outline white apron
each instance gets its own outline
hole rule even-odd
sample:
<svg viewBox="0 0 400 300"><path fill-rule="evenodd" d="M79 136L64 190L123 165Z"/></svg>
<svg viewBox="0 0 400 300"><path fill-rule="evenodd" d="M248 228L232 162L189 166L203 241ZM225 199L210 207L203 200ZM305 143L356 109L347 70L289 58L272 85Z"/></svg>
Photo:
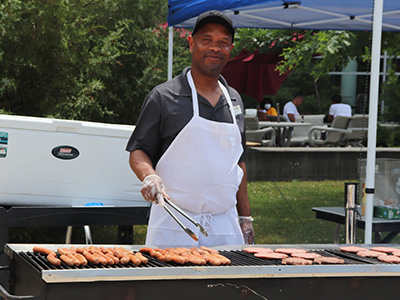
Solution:
<svg viewBox="0 0 400 300"><path fill-rule="evenodd" d="M225 123L208 120L200 117L197 93L194 84L190 71L188 71L187 78L192 91L193 117L177 136L158 162L156 172L163 180L166 190L172 201L190 215L208 231L208 237L203 236L196 227L185 218L171 208L178 218L198 236L199 242L195 241L186 233L182 229L160 205L152 205L146 240L146 245L159 246L211 246L231 244L244 244L243 236L238 221L238 216L236 208L236 195L243 176L243 171L237 164L243 151L240 132L237 125L232 103L226 88L219 82L220 87L228 103L234 123Z"/></svg>

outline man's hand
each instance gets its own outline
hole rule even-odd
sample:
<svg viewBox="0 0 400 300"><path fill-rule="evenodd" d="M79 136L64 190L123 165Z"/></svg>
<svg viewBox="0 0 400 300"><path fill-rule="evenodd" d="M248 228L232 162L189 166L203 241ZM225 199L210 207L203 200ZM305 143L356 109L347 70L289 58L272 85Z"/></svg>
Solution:
<svg viewBox="0 0 400 300"><path fill-rule="evenodd" d="M253 222L253 218L251 217L247 217L239 216L239 222L244 239L245 244L254 244L254 239L255 235L252 222Z"/></svg>
<svg viewBox="0 0 400 300"><path fill-rule="evenodd" d="M143 197L146 201L152 202L162 205L160 206L164 206L164 197L168 197L166 198L170 199L165 190L165 187L161 178L157 175L153 174L148 176L144 178L141 193Z"/></svg>

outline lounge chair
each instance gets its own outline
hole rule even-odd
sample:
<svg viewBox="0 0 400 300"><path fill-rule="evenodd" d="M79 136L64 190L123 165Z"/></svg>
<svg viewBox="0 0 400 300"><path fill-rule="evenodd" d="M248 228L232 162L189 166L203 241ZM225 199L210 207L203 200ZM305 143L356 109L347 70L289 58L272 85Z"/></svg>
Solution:
<svg viewBox="0 0 400 300"><path fill-rule="evenodd" d="M251 116L245 115L246 137L246 142L251 145L257 145L274 147L276 144L276 134L274 129L270 127L261 129L259 125L257 116Z"/></svg>
<svg viewBox="0 0 400 300"><path fill-rule="evenodd" d="M351 134L352 130L348 129L349 124L352 117L337 116L332 122L331 127L321 126L314 126L309 130L308 135L308 144L313 147L324 146L341 146L347 134ZM325 131L326 133L325 139L315 139L315 133L317 132L321 133Z"/></svg>
<svg viewBox="0 0 400 300"><path fill-rule="evenodd" d="M296 122L300 122L304 121L306 123L310 123L310 125L309 126L301 127L294 127L293 132L293 134L290 141L290 145L288 146L304 146L309 143L308 142L308 133L310 129L314 126L322 126L325 115L323 114L320 114L316 115L304 115L303 118L300 116L296 117L295 123ZM314 139L320 139L320 132L318 131L314 131Z"/></svg>
<svg viewBox="0 0 400 300"><path fill-rule="evenodd" d="M346 135L343 142L345 145L349 145L355 147L359 147L363 146L363 144L367 137L368 131L368 115L356 114L351 119L348 129L352 130L352 133Z"/></svg>

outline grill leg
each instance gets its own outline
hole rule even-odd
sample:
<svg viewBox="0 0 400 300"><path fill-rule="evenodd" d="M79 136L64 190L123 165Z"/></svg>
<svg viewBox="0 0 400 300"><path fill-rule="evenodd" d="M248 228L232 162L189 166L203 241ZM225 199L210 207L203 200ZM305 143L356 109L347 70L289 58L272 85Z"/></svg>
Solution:
<svg viewBox="0 0 400 300"><path fill-rule="evenodd" d="M72 226L68 226L67 228L66 235L66 239L65 244L71 244L72 228L73 228Z"/></svg>
<svg viewBox="0 0 400 300"><path fill-rule="evenodd" d="M8 257L4 252L4 247L7 242L8 242L8 238L9 230L8 226L0 226L0 266L4 266L8 264Z"/></svg>
<svg viewBox="0 0 400 300"><path fill-rule="evenodd" d="M90 229L89 225L84 225L84 229L85 237L86 244L92 244L92 238ZM68 226L67 229L66 236L66 240L65 244L71 244L72 231L73 227L74 226Z"/></svg>
<svg viewBox="0 0 400 300"><path fill-rule="evenodd" d="M84 225L84 229L85 237L86 244L92 244L92 240L91 231L89 225Z"/></svg>
<svg viewBox="0 0 400 300"><path fill-rule="evenodd" d="M339 239L341 227L341 224L338 223L336 226L334 234L334 244L339 244Z"/></svg>

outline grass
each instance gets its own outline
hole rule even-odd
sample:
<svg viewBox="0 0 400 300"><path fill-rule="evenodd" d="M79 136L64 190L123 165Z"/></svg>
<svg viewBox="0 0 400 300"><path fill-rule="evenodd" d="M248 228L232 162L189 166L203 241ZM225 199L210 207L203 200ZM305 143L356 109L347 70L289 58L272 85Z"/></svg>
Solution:
<svg viewBox="0 0 400 300"><path fill-rule="evenodd" d="M292 181L290 182L248 182L248 192L254 220L254 227L256 235L255 244L328 244L333 243L333 237L336 223L317 219L311 207L328 206L344 206L344 181ZM65 243L66 227L49 228L43 227L33 228L10 228L10 235L9 242L18 243ZM93 244L117 244L117 226L91 226ZM134 226L133 244L144 244L147 225ZM83 228L74 227L72 237L72 243L85 243ZM364 230L357 230L357 243L363 243L364 237ZM339 242L345 244L344 230L342 226ZM400 239L398 236L392 243L399 243Z"/></svg>
<svg viewBox="0 0 400 300"><path fill-rule="evenodd" d="M343 193L344 181L321 181L317 182L303 181L294 181L290 182L253 182L249 183L248 188L249 197L252 210L252 214L255 220L254 227L256 234L256 244L284 244L333 243L333 234L335 227L334 223L316 219L311 207L324 206L338 206L343 205Z"/></svg>

